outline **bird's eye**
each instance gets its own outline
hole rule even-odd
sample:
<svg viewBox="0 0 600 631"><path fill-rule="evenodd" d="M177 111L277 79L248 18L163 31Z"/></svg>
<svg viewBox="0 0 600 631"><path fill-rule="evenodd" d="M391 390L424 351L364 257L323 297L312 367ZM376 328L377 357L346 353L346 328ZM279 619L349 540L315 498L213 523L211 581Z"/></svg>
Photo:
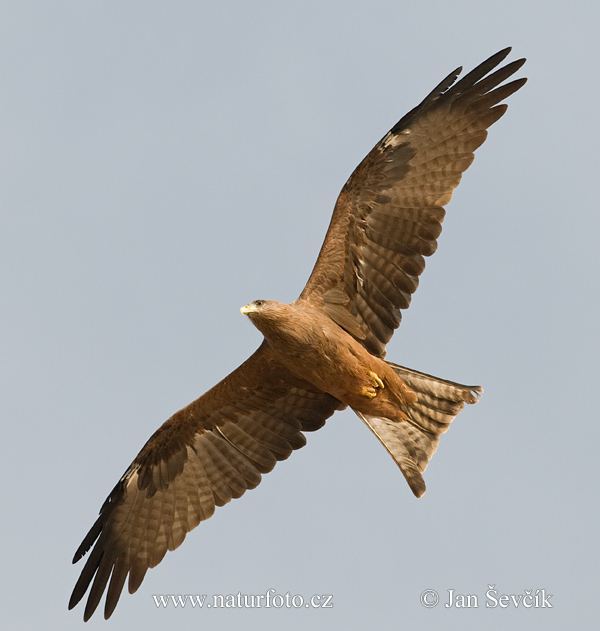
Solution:
<svg viewBox="0 0 600 631"><path fill-rule="evenodd" d="M262 307L264 304L264 300L256 300L255 302L255 306L260 307Z"/></svg>

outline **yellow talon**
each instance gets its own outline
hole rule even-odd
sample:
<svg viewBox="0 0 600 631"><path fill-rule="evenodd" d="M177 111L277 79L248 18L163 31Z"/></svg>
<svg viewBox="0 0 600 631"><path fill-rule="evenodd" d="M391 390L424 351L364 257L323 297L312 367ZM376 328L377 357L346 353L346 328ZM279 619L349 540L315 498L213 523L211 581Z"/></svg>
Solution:
<svg viewBox="0 0 600 631"><path fill-rule="evenodd" d="M362 390L362 394L367 397L372 398L376 397L377 393L376 389L372 387L364 386Z"/></svg>
<svg viewBox="0 0 600 631"><path fill-rule="evenodd" d="M384 384L378 375L374 372L373 371L369 371L368 376L371 380L375 388L380 387L378 388L384 389Z"/></svg>

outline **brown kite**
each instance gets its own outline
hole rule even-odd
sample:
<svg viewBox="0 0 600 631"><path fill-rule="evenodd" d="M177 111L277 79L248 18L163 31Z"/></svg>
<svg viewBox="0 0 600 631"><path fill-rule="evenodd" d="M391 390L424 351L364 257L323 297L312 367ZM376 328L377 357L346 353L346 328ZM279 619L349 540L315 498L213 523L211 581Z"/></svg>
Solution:
<svg viewBox="0 0 600 631"><path fill-rule="evenodd" d="M401 470L416 497L426 492L422 475L443 434L465 403L476 403L480 387L460 385L384 361L385 348L417 288L426 257L434 253L445 212L444 208L487 135L486 129L503 115L508 105L499 103L524 85L526 78L503 83L525 63L523 58L492 72L511 51L505 48L455 83L461 68L451 73L415 108L401 119L362 161L340 192L327 234L311 276L299 298L290 305L259 299L240 309L264 335L264 342L247 361L205 394L169 418L148 441L103 504L97 520L74 555L76 563L91 549L68 606L73 608L91 586L83 619L91 617L108 585L104 614L107 619L113 612L127 577L129 593L137 591L148 569L157 566L167 551L177 548L189 532L221 506L259 484L262 475L306 443L304 432L318 430L335 411L350 406L384 445Z"/></svg>

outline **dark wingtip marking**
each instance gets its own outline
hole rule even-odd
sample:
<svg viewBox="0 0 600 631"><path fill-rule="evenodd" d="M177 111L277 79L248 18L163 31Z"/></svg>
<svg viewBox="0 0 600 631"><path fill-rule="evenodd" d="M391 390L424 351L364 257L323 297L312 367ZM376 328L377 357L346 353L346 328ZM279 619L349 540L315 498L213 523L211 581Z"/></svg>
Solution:
<svg viewBox="0 0 600 631"><path fill-rule="evenodd" d="M87 553L101 533L103 524L103 515L100 515L76 551L72 560L73 564L77 563Z"/></svg>

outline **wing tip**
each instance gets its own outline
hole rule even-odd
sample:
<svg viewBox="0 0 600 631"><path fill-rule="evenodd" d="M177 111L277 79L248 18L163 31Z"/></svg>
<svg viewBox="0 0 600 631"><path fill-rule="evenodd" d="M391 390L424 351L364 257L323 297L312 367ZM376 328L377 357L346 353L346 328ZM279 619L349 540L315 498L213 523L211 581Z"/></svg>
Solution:
<svg viewBox="0 0 600 631"><path fill-rule="evenodd" d="M497 59L499 63L505 59L510 53L512 50L512 46L509 46L502 49L490 57L488 61L490 61L493 59ZM488 62L483 62L486 63Z"/></svg>

